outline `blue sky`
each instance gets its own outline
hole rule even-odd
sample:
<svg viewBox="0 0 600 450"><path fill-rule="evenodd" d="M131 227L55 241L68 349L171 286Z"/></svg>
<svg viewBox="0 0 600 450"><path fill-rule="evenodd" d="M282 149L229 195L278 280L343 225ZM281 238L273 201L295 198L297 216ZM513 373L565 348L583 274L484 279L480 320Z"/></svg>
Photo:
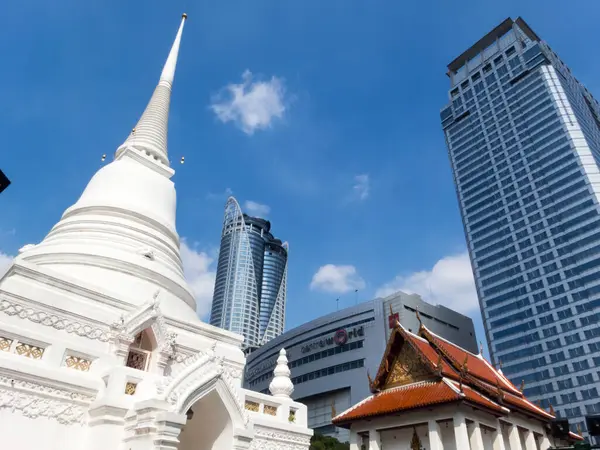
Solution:
<svg viewBox="0 0 600 450"><path fill-rule="evenodd" d="M434 301L460 309L477 320L479 339L483 338L454 189L438 113L446 102L449 83L444 70L450 61L505 18L521 16L546 40L592 92L600 96L600 66L596 35L600 4L590 0L403 2L389 0L221 1L115 1L96 2L31 0L27 2L4 2L0 9L0 166L14 182L0 197L0 250L5 259L25 244L39 242L68 206L74 203L106 153L110 157L137 121L153 90L177 28L181 12L188 12L172 100L169 147L173 162L185 155L186 164L175 166L178 197L178 231L185 240L183 251L187 272L204 311L209 306L224 205L229 191L252 211L268 212L275 235L290 242L287 328L336 309L336 297L341 307L353 305L357 287L359 301L398 287L413 290Z"/></svg>

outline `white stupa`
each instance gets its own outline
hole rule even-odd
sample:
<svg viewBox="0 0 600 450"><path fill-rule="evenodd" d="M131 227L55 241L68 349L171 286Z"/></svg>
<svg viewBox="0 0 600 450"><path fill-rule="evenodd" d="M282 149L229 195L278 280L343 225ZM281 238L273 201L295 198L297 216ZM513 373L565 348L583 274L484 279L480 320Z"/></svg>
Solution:
<svg viewBox="0 0 600 450"><path fill-rule="evenodd" d="M0 280L0 425L1 448L24 450L116 450L167 449L190 450L270 449L307 450L312 432L307 428L306 407L286 397L274 397L241 389L241 378L246 361L240 347L243 337L203 323L196 317L196 303L183 274L175 221L176 197L167 150L167 134L170 97L185 18L185 13L157 86L142 117L125 142L117 149L114 161L97 171L76 203L68 209L40 244L24 246L6 274Z"/></svg>

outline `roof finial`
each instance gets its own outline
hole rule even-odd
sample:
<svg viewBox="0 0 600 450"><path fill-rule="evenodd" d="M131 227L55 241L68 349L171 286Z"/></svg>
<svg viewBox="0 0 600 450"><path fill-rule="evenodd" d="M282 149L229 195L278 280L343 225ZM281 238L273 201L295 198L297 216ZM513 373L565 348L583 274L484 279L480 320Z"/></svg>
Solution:
<svg viewBox="0 0 600 450"><path fill-rule="evenodd" d="M419 322L420 326L424 325L422 323L422 322L418 307L418 305L415 310L416 317Z"/></svg>
<svg viewBox="0 0 600 450"><path fill-rule="evenodd" d="M520 386L520 392L523 392L525 388L525 383L524 379L523 379Z"/></svg>
<svg viewBox="0 0 600 450"><path fill-rule="evenodd" d="M482 355L483 355L483 345L482 341L479 341L480 346L479 349L479 354Z"/></svg>
<svg viewBox="0 0 600 450"><path fill-rule="evenodd" d="M549 404L549 408L550 414L554 416L556 415L555 412L553 405L550 402Z"/></svg>
<svg viewBox="0 0 600 450"><path fill-rule="evenodd" d="M441 353L438 353L438 357L436 365L435 371L438 376L442 376L442 357Z"/></svg>

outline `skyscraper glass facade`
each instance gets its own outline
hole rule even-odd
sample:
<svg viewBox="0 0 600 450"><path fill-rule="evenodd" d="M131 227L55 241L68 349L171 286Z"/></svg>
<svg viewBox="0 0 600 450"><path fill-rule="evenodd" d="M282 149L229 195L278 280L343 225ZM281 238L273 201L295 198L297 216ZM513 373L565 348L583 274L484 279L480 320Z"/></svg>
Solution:
<svg viewBox="0 0 600 450"><path fill-rule="evenodd" d="M251 217L243 213L237 201L231 196L226 205L210 321L214 325L241 334L245 337L243 348L250 351L283 333L285 322L285 304L286 298L288 245L273 237L270 231L270 222L260 218Z"/></svg>
<svg viewBox="0 0 600 450"><path fill-rule="evenodd" d="M524 382L526 395L546 407L552 404L559 415L569 419L573 430L579 423L585 431L583 415L600 412L600 241L600 107L594 98L576 79L547 44L541 40L521 18L506 20L460 56L448 66L451 83L449 104L442 109L441 116L490 350L494 361L517 386Z"/></svg>

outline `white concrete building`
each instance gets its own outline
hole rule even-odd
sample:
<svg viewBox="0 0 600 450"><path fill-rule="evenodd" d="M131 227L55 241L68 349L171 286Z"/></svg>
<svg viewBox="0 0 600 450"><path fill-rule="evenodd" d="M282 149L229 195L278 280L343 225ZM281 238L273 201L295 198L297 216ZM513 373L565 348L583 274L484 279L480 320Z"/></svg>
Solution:
<svg viewBox="0 0 600 450"><path fill-rule="evenodd" d="M240 383L246 359L240 348L243 337L203 323L197 318L195 300L184 278L175 223L176 197L167 150L168 116L171 91L185 15L153 96L137 125L116 152L114 161L98 170L77 202L69 208L41 243L23 247L6 274L0 280L0 417L3 449L113 450L171 449L186 450L262 449L307 450L312 431L307 428L306 407L290 399L291 384L283 351L272 388L273 396L243 390Z"/></svg>
<svg viewBox="0 0 600 450"><path fill-rule="evenodd" d="M519 390L479 354L475 355L439 337L422 325L417 336L398 324L390 338L377 375L373 380L369 379L373 395L335 417L332 423L350 429L350 450L546 450L554 445L562 445L582 438L572 433L564 440L555 439L549 435L549 423L555 418L552 414L528 401Z"/></svg>

